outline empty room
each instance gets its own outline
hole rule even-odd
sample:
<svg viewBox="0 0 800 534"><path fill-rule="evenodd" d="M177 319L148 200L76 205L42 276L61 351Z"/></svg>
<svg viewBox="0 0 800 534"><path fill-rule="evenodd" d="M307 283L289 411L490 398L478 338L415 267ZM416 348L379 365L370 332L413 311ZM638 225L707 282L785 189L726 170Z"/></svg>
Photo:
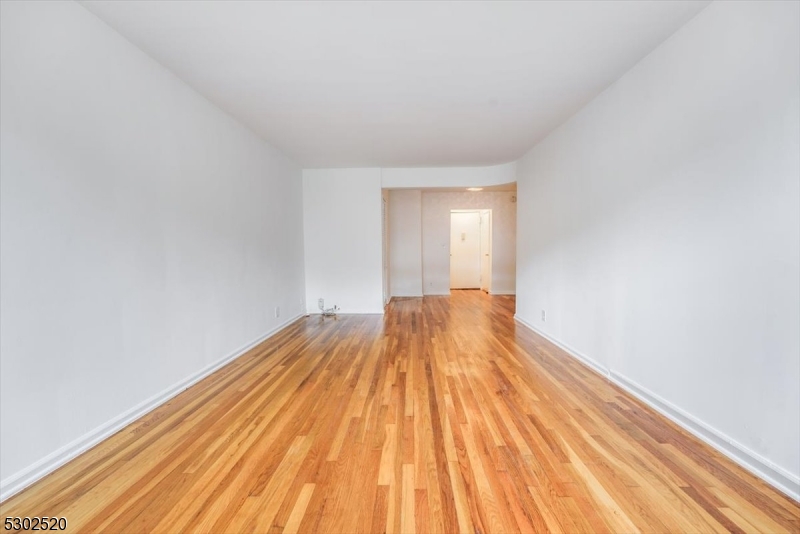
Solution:
<svg viewBox="0 0 800 534"><path fill-rule="evenodd" d="M0 0L0 521L8 532L435 534L800 533L800 0L556 0L518 1Z"/></svg>

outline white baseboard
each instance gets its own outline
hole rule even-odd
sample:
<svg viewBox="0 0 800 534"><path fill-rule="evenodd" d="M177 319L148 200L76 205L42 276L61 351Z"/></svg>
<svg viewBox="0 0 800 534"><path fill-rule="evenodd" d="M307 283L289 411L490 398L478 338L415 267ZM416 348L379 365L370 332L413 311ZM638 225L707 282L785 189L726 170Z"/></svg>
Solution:
<svg viewBox="0 0 800 534"><path fill-rule="evenodd" d="M379 310L371 311L345 311L340 310L336 312L338 316L355 315L384 315L385 313L384 308ZM322 313L318 310L316 311L310 311L303 315L310 316L322 316Z"/></svg>
<svg viewBox="0 0 800 534"><path fill-rule="evenodd" d="M711 426L621 374L611 371L611 380L626 391L720 452L738 464L796 500L800 501L800 477L795 476Z"/></svg>
<svg viewBox="0 0 800 534"><path fill-rule="evenodd" d="M573 348L557 340L530 323L515 315L514 319L521 324L525 326L557 346L566 352L570 355L606 378L610 378L610 370L605 366L599 362L585 355Z"/></svg>
<svg viewBox="0 0 800 534"><path fill-rule="evenodd" d="M4 501L124 428L128 425L234 360L306 315L299 314L217 361L209 365L161 392L153 396L44 457L33 464L0 481L0 502Z"/></svg>
<svg viewBox="0 0 800 534"><path fill-rule="evenodd" d="M591 368L624 390L718 451L736 463L794 499L800 502L800 478L753 451L706 423L621 374L614 371L562 343L515 315L515 320L548 340L566 352L570 356Z"/></svg>
<svg viewBox="0 0 800 534"><path fill-rule="evenodd" d="M517 292L513 291L489 291L490 296L491 295L510 295L515 296Z"/></svg>
<svg viewBox="0 0 800 534"><path fill-rule="evenodd" d="M451 294L449 291L447 292L442 292L424 293L423 297L424 296L450 296Z"/></svg>

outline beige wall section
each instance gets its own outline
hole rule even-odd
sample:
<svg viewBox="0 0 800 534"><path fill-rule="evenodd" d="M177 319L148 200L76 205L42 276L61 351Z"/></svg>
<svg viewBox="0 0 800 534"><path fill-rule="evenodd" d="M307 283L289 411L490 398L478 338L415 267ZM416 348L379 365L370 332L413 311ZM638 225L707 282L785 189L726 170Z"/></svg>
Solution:
<svg viewBox="0 0 800 534"><path fill-rule="evenodd" d="M421 194L421 190L394 190L389 193L389 252L390 292L391 296L408 297L418 297L423 295L422 291Z"/></svg>
<svg viewBox="0 0 800 534"><path fill-rule="evenodd" d="M390 201L389 194L389 190L382 189L381 193L382 201L382 236L383 240L382 247L382 267L383 289L383 304L386 305L391 298L391 284L390 275L391 271L390 264L390 209L389 205Z"/></svg>
<svg viewBox="0 0 800 534"><path fill-rule="evenodd" d="M511 201L517 192L432 192L422 191L422 265L423 293L427 295L449 294L450 285L449 276L450 211L454 209L492 209L492 294L514 294L516 275L516 203Z"/></svg>

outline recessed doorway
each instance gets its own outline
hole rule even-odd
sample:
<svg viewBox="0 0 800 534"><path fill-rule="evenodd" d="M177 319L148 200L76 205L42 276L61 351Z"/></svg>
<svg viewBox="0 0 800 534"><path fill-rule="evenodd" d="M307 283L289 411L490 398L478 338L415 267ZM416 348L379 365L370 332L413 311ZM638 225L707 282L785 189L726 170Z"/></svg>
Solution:
<svg viewBox="0 0 800 534"><path fill-rule="evenodd" d="M450 255L450 289L481 289L487 292L491 291L491 210L487 209L477 210L451 210Z"/></svg>

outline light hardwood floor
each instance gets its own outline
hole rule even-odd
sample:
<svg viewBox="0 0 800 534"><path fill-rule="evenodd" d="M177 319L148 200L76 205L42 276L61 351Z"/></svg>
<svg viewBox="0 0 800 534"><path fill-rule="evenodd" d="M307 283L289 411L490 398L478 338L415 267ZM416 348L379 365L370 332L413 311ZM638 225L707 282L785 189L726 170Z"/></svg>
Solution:
<svg viewBox="0 0 800 534"><path fill-rule="evenodd" d="M394 300L384 316L308 317L300 321L2 505L0 516L64 516L73 532L301 532L326 533L387 532L421 533L468 532L496 533L525 532L800 532L800 507L572 359L550 343L513 321L514 297L490 297L478 291L457 291L450 297Z"/></svg>

